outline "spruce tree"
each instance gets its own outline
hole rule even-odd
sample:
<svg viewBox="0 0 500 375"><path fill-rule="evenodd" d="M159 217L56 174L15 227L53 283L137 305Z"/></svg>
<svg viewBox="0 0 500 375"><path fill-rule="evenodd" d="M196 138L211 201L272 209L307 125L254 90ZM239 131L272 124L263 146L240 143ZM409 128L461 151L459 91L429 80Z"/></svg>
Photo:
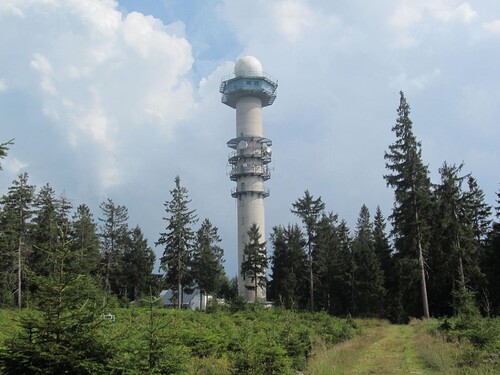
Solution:
<svg viewBox="0 0 500 375"><path fill-rule="evenodd" d="M248 242L244 248L244 259L242 263L240 272L244 279L249 278L251 283L250 285L245 285L246 288L254 291L254 301L257 301L258 297L258 288L265 288L267 282L266 271L268 263L268 259L266 253L266 242L260 242L261 235L257 224L253 222L248 231Z"/></svg>
<svg viewBox="0 0 500 375"><path fill-rule="evenodd" d="M5 344L0 350L0 366L6 374L103 374L112 372L108 365L112 355L109 345L105 343L97 332L97 328L102 322L102 312L98 305L98 294L93 278L70 271L70 266L79 255L71 249L66 240L65 228L60 228L60 235L51 251L51 255L48 259L48 267L53 271L48 275L40 275L32 273L32 282L37 290L35 302L36 314L22 315L20 325L20 332Z"/></svg>
<svg viewBox="0 0 500 375"><path fill-rule="evenodd" d="M386 167L391 173L384 176L388 186L394 189L395 202L391 218L393 226L393 233L396 251L396 258L403 259L402 263L411 268L416 265L418 269L418 277L420 284L420 293L422 304L422 315L426 318L430 317L429 309L427 285L426 265L429 237L429 219L428 215L431 211L431 197L429 173L428 168L422 163L421 143L417 141L412 128L413 124L410 118L410 108L401 90L400 95L400 104L397 111L398 115L396 122L392 129L396 137L396 141L389 146L389 150L385 153ZM417 292L409 285L401 285L404 294L404 301L406 312L412 315L418 314L416 308L411 306ZM414 274L411 269L407 269L406 274ZM412 284L418 280L407 280Z"/></svg>
<svg viewBox="0 0 500 375"><path fill-rule="evenodd" d="M307 257L305 251L306 242L302 232L296 224L292 225L288 224L287 228L280 226L272 227L271 240L274 254L270 257L272 276L269 293L275 301L276 305L282 305L287 308L304 308L308 298L307 288L303 288L307 283Z"/></svg>
<svg viewBox="0 0 500 375"><path fill-rule="evenodd" d="M285 229L282 225L272 227L270 238L272 249L272 254L269 259L271 272L271 278L267 292L268 300L274 300L276 305L279 306L283 305L288 308L287 303L289 298L287 298L294 285L289 273L287 266L288 259L287 254L287 244L285 234Z"/></svg>
<svg viewBox="0 0 500 375"><path fill-rule="evenodd" d="M24 278L23 271L32 249L29 238L31 219L33 212L32 204L35 194L35 186L28 183L29 177L27 173L22 173L17 180L12 181L12 186L8 188L7 194L2 197L0 201L3 207L0 219L2 234L0 237L0 251L1 277L0 286L3 289L2 296L3 303L10 304L9 297L12 293L17 297L16 301L19 308L23 306L22 296L22 292L26 289L23 283Z"/></svg>
<svg viewBox="0 0 500 375"><path fill-rule="evenodd" d="M17 283L17 277L16 268L19 263L15 260L19 250L18 234L16 230L17 218L12 210L6 208L0 209L0 308L14 306L15 302L13 298L13 293L16 289Z"/></svg>
<svg viewBox="0 0 500 375"><path fill-rule="evenodd" d="M316 310L320 310L333 311L333 306L335 303L336 293L333 289L334 263L338 257L338 235L336 225L337 215L323 212L318 222L315 243L313 250L314 297Z"/></svg>
<svg viewBox="0 0 500 375"><path fill-rule="evenodd" d="M386 233L386 226L385 219L379 206L378 205L375 215L373 223L373 233L374 245L375 251L380 261L381 267L385 278L387 279L391 276L393 264L391 255L392 251L390 243Z"/></svg>
<svg viewBox="0 0 500 375"><path fill-rule="evenodd" d="M80 270L81 273L88 275L97 276L99 269L100 262L99 243L99 237L97 231L97 225L95 222L89 207L85 204L80 204L77 208L75 213L72 218L70 233L71 240L70 245L73 250L78 254L74 265L76 270Z"/></svg>
<svg viewBox="0 0 500 375"><path fill-rule="evenodd" d="M50 256L53 249L57 242L58 232L62 224L63 218L59 215L58 202L55 192L51 186L47 183L39 191L34 200L34 213L33 224L31 234L31 240L33 244L33 253L31 259L31 268L33 272L42 275L48 275L51 271L48 266L47 261Z"/></svg>
<svg viewBox="0 0 500 375"><path fill-rule="evenodd" d="M124 206L118 205L108 198L107 201L101 203L100 207L103 217L98 219L101 223L100 231L101 243L101 274L103 278L105 293L112 293L121 296L126 296L126 286L122 277L123 271L123 256L129 231L127 222L128 220L128 209Z"/></svg>
<svg viewBox="0 0 500 375"><path fill-rule="evenodd" d="M486 203L484 191L479 186L476 179L470 175L468 175L467 184L468 189L466 195L466 202L465 209L467 212L467 216L471 218L472 222L471 223L473 232L477 242L483 247L487 238L492 223L491 216L491 206Z"/></svg>
<svg viewBox="0 0 500 375"><path fill-rule="evenodd" d="M386 292L384 285L384 278L379 259L375 251L375 242L373 236L373 230L371 222L369 210L365 204L361 208L357 223L356 232L352 245L353 260L356 266L354 276L354 312L358 315L374 315L379 316L382 314L383 302Z"/></svg>
<svg viewBox="0 0 500 375"><path fill-rule="evenodd" d="M386 233L386 226L385 219L379 206L377 208L373 224L373 229L374 249L379 260L384 279L384 287L387 292L384 304L384 310L387 315L388 308L392 302L391 298L394 294L394 264L392 256L392 249Z"/></svg>
<svg viewBox="0 0 500 375"><path fill-rule="evenodd" d="M306 233L306 240L308 260L309 286L310 311L314 311L314 291L313 252L317 231L318 222L324 210L325 206L320 197L316 199L306 190L303 198L300 198L292 204L292 208L291 212L300 217L304 225Z"/></svg>
<svg viewBox="0 0 500 375"><path fill-rule="evenodd" d="M152 286L152 274L155 258L154 252L148 245L148 241L144 237L143 233L140 227L136 225L129 233L125 244L122 262L123 266L123 281L127 286L126 290L128 299L133 301L138 302L141 295L148 294Z"/></svg>
<svg viewBox="0 0 500 375"><path fill-rule="evenodd" d="M486 275L488 306L488 310L491 314L500 315L500 233L500 189L496 194L496 200L497 206L495 206L495 219L493 223L487 240L485 253L483 259L483 269Z"/></svg>
<svg viewBox="0 0 500 375"><path fill-rule="evenodd" d="M166 215L163 219L167 224L164 232L160 233L156 246L160 245L164 247L163 255L160 259L161 263L161 268L165 273L164 277L167 287L173 290L176 297L179 310L182 306L182 300L183 288L189 287L192 282L191 266L195 235L192 227L197 221L195 210L191 210L187 207L191 201L188 197L188 190L180 184L180 176L175 176L175 188L170 191L172 199L164 203Z"/></svg>
<svg viewBox="0 0 500 375"><path fill-rule="evenodd" d="M224 253L223 249L219 246L221 240L218 233L218 228L213 225L207 217L202 223L199 229L196 233L196 237L193 255L192 270L194 279L200 291L200 303L203 294L215 294L219 289L223 281L225 274L223 265L224 261L223 257Z"/></svg>
<svg viewBox="0 0 500 375"><path fill-rule="evenodd" d="M331 307L331 312L336 315L345 315L354 313L354 299L355 291L354 276L356 269L352 252L352 240L349 228L345 220L341 220L337 228L337 239L338 243L335 255L332 260L331 276L332 280L331 291L334 297L334 301Z"/></svg>
<svg viewBox="0 0 500 375"><path fill-rule="evenodd" d="M448 307L452 305L456 313L458 302L454 298L458 293L463 294L466 290L478 288L482 278L480 270L481 240L477 224L485 218L477 217L478 207L484 207L477 199L477 186L472 193L464 188L465 183L469 181L470 175L460 175L463 164L458 166L445 164L440 168L441 182L434 188L435 204L433 247L434 250L429 260L433 274L433 279L435 297L434 301L438 313L443 315L451 312Z"/></svg>

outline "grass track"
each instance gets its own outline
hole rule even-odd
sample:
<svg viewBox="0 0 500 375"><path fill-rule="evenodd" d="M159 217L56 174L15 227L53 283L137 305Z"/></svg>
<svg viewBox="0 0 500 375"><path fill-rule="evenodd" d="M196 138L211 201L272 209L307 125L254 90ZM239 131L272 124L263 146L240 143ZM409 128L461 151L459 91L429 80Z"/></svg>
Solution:
<svg viewBox="0 0 500 375"><path fill-rule="evenodd" d="M427 375L439 373L428 368L425 363L417 354L415 346L416 334L413 327L409 325L392 325L385 323L377 327L368 328L364 334L321 353L311 362L311 366L303 373L308 375L333 374L357 374L361 375L368 374L416 374Z"/></svg>

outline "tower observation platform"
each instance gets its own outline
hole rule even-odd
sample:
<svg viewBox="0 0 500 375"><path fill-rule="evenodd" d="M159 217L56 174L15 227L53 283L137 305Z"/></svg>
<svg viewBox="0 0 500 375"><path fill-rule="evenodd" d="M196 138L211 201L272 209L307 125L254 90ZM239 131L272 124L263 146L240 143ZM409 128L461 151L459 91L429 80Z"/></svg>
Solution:
<svg viewBox="0 0 500 375"><path fill-rule="evenodd" d="M231 190L231 196L237 199L238 233L238 289L241 296L245 297L247 301L254 301L255 291L251 289L252 281L241 276L241 265L244 256L243 252L248 240L248 231L251 225L255 223L259 228L262 241L265 237L264 198L269 196L269 190L265 188L264 182L270 178L270 173L268 165L271 161L271 152L272 141L264 137L262 122L262 108L273 104L276 97L277 81L262 70L261 63L254 56L244 56L236 62L234 69L234 74L223 78L220 87L223 103L236 110L236 136L227 142L228 147L234 150L229 154L228 161L231 166L230 179L236 182L236 186ZM265 299L265 290L259 289L257 299Z"/></svg>
<svg viewBox="0 0 500 375"><path fill-rule="evenodd" d="M272 105L276 97L277 81L265 73L261 72L258 76L257 73L249 71L250 72L243 72L239 75L234 74L223 78L220 88L220 92L222 93L222 103L236 109L237 100L242 97L250 95L255 96L260 98L262 103L262 107Z"/></svg>

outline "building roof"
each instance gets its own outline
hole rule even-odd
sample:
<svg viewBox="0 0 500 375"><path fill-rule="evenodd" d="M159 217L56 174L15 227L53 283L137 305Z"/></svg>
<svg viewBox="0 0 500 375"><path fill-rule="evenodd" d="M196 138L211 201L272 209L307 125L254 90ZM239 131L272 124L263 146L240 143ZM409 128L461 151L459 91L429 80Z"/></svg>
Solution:
<svg viewBox="0 0 500 375"><path fill-rule="evenodd" d="M160 295L163 305L170 305L177 304L175 297L174 291L170 289L169 290L165 290L161 291ZM183 304L190 304L191 302L194 298L195 297L199 295L199 290L198 288L194 288L192 292L192 293L183 292Z"/></svg>

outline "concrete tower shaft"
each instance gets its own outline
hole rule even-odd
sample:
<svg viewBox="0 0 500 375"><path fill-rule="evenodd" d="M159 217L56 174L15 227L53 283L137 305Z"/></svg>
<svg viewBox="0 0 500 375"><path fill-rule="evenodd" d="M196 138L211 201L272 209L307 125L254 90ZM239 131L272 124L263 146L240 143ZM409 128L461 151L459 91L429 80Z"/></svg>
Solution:
<svg viewBox="0 0 500 375"><path fill-rule="evenodd" d="M224 78L221 84L222 102L236 110L236 137L227 142L228 146L234 150L229 157L229 162L232 167L230 174L230 179L236 182L236 187L232 189L231 195L237 199L238 247L238 284L239 294L245 297L247 301L253 301L255 297L255 292L246 287L253 285L251 278L245 278L240 275L245 246L248 242L248 230L253 223L258 225L261 236L261 241L265 241L265 221L264 200L269 194L263 182L271 177L267 165L271 160L271 140L264 138L262 122L262 108L272 104L276 96L277 82L262 71L262 66L256 58L250 56L246 56L237 61L235 66L234 75ZM259 299L265 299L265 290L261 288L256 292Z"/></svg>
<svg viewBox="0 0 500 375"><path fill-rule="evenodd" d="M262 103L260 98L252 96L248 96L246 97L242 97L237 101L236 108L236 137L243 136L263 137L262 116Z"/></svg>

